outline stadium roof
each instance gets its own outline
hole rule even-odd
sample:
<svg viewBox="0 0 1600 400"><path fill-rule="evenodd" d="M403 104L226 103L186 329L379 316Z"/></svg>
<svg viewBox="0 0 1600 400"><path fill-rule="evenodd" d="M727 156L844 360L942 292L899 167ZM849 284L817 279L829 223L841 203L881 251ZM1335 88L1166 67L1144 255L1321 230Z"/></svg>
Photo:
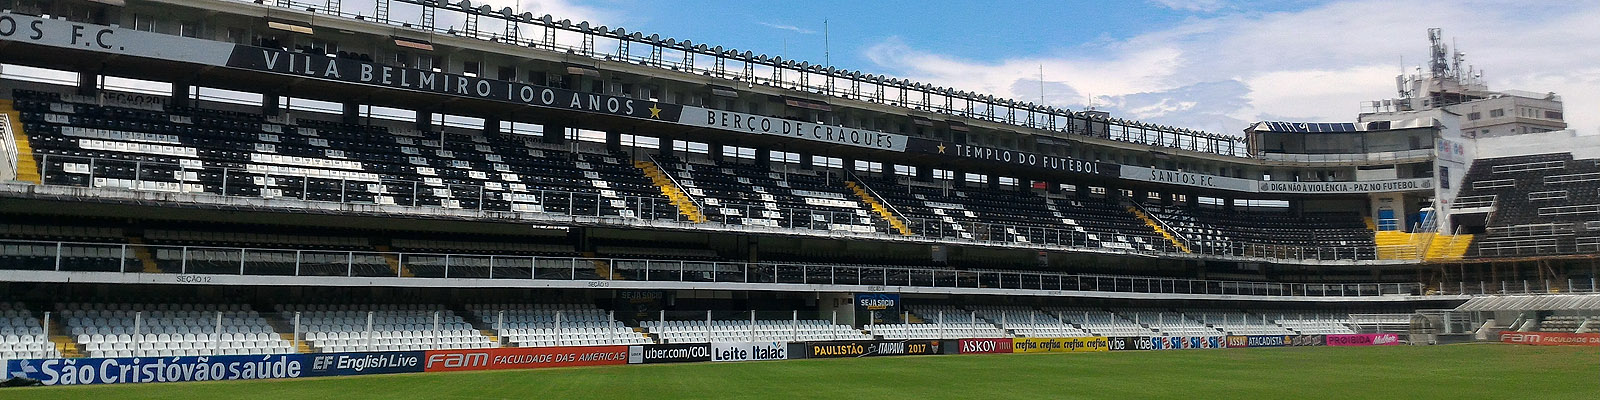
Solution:
<svg viewBox="0 0 1600 400"><path fill-rule="evenodd" d="M1479 297L1470 300L1457 307L1454 311L1560 311L1583 310L1600 310L1600 294L1569 295L1514 295Z"/></svg>

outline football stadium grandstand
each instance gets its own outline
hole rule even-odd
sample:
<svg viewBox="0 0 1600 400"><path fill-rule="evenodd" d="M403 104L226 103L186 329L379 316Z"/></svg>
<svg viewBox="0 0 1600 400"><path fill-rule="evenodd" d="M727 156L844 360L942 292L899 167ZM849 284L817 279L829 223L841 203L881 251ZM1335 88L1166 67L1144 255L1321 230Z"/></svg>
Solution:
<svg viewBox="0 0 1600 400"><path fill-rule="evenodd" d="M693 361L736 361L878 355L1499 342L1600 344L1600 140L1565 129L1559 95L1491 90L1460 67L1434 30L1431 69L1400 77L1400 97L1371 103L1352 123L1257 122L1240 135L1207 133L1015 100L697 42L463 1L378 0L360 9L330 2L266 0L0 0L0 352L7 376L44 380L46 384L142 382L158 378L46 378L63 359L86 358L133 365L158 357L171 364L253 362L272 356L316 366L286 377ZM319 357L362 359L361 365L323 362Z"/></svg>

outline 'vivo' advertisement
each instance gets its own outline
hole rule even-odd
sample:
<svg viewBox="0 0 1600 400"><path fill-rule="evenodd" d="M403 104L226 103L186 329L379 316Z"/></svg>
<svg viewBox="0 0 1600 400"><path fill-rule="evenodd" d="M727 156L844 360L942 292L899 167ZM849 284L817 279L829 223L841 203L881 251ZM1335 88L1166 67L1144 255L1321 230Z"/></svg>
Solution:
<svg viewBox="0 0 1600 400"><path fill-rule="evenodd" d="M423 372L422 351L407 352L304 354L158 357L41 359L7 360L6 370L9 375L36 379L47 385L99 384L274 379L328 376Z"/></svg>

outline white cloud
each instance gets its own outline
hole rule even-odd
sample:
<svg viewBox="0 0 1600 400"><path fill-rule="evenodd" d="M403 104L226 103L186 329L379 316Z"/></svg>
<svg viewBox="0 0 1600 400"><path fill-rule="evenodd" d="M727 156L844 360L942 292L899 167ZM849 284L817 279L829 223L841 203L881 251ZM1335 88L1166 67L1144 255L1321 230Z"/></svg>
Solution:
<svg viewBox="0 0 1600 400"><path fill-rule="evenodd" d="M767 22L756 22L760 25L775 29L790 31L806 35L815 34L816 31L799 27L794 25L769 23Z"/></svg>
<svg viewBox="0 0 1600 400"><path fill-rule="evenodd" d="M1038 98L1038 68L1044 66L1046 82L1065 85L1065 93L1082 93L1081 99L1047 98L1051 104L1080 109L1091 95L1099 106L1121 116L1224 133L1238 133L1247 122L1271 118L1322 121L1354 121L1361 101L1395 97L1394 78L1404 65L1415 66L1427 61L1426 28L1443 27L1447 38L1457 38L1469 61L1483 71L1490 88L1560 93L1566 102L1566 118L1575 130L1594 131L1600 125L1600 64L1600 31L1589 27L1600 18L1600 3L1533 5L1507 0L1477 1L1445 7L1429 1L1364 0L1320 6L1302 11L1273 13L1243 12L1230 8L1216 16L1189 20L1179 25L1126 39L1084 44L1105 55L1092 57L1060 56L1019 57L994 61L966 60L912 47L892 38L867 49L867 58L892 74L955 88L1027 100Z"/></svg>
<svg viewBox="0 0 1600 400"><path fill-rule="evenodd" d="M1162 7L1181 11L1210 12L1218 10L1224 6L1222 0L1153 0L1152 3Z"/></svg>

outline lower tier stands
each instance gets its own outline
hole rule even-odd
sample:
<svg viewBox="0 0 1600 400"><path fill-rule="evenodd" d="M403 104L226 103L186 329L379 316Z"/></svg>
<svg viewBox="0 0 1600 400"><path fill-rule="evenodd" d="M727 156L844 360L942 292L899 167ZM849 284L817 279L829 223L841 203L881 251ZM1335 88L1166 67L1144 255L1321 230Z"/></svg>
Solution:
<svg viewBox="0 0 1600 400"><path fill-rule="evenodd" d="M356 305L293 304L276 306L278 317L292 322L298 314L302 338L323 352L393 351L449 349L468 349L498 347L496 343L466 322L461 316L441 305L391 304L370 305L366 304Z"/></svg>
<svg viewBox="0 0 1600 400"><path fill-rule="evenodd" d="M0 359L9 359L55 357L61 356L54 343L49 340L43 322L21 303L6 302L0 304Z"/></svg>
<svg viewBox="0 0 1600 400"><path fill-rule="evenodd" d="M662 343L704 343L708 341L719 342L811 341L836 340L866 340L872 337L845 325L839 325L823 320L792 320L756 320L753 325L750 320L711 320L709 328L706 321L642 321L641 325L649 333L656 336Z"/></svg>
<svg viewBox="0 0 1600 400"><path fill-rule="evenodd" d="M1008 337L1012 336L992 324L982 323L946 323L942 324L934 323L912 324L903 323L901 324L887 324L873 325L869 327L872 333L885 339L938 339L961 338L998 338Z"/></svg>
<svg viewBox="0 0 1600 400"><path fill-rule="evenodd" d="M591 305L569 304L472 304L466 309L486 325L492 327L509 347L535 347L644 344L652 342L647 335L638 332L615 319L606 312Z"/></svg>
<svg viewBox="0 0 1600 400"><path fill-rule="evenodd" d="M68 331L91 357L199 356L204 355L265 354L295 352L291 340L275 332L266 319L244 304L185 304L70 303L56 305Z"/></svg>

